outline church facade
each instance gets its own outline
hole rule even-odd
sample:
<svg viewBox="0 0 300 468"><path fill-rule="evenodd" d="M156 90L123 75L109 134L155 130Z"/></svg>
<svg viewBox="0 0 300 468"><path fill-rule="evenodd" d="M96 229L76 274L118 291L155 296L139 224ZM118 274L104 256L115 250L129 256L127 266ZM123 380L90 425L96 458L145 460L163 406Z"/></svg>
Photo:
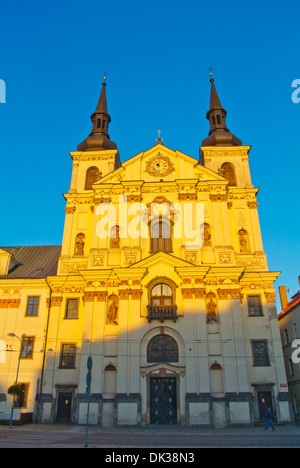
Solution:
<svg viewBox="0 0 300 468"><path fill-rule="evenodd" d="M95 112L91 115L92 131L71 155L73 166L70 190L66 195L66 214L62 246L28 247L3 247L0 251L0 323L2 350L0 365L0 421L9 420L13 398L6 393L15 382L21 389L15 398L14 419L23 419L29 414L43 423L66 422L85 425L88 405L86 390L87 360L92 357L89 423L106 426L120 425L174 424L219 427L239 425L251 426L263 421L267 407L271 407L278 423L291 422L292 416L276 310L274 283L280 273L269 271L262 241L258 213L257 189L252 183L249 165L250 146L245 146L226 126L226 110L222 106L211 75L210 109L207 113L210 128L209 136L202 141L199 160L169 148L158 138L156 145L121 163L117 145L110 138L105 79Z"/></svg>

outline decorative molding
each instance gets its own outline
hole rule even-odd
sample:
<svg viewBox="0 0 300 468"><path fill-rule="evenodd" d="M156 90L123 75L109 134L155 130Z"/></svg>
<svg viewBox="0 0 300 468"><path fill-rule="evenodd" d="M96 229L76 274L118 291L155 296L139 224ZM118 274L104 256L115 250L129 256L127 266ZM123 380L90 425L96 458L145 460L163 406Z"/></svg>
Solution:
<svg viewBox="0 0 300 468"><path fill-rule="evenodd" d="M21 301L20 299L0 299L0 308L19 308Z"/></svg>
<svg viewBox="0 0 300 468"><path fill-rule="evenodd" d="M104 264L104 255L96 255L92 257L92 266L103 266Z"/></svg>
<svg viewBox="0 0 300 468"><path fill-rule="evenodd" d="M230 298L231 299L239 299L240 301L240 290L238 289L220 289L220 287L217 291L219 298L219 299L228 300L229 296Z"/></svg>
<svg viewBox="0 0 300 468"><path fill-rule="evenodd" d="M60 272L63 273L73 273L77 272L81 270L85 270L88 268L88 264L86 263L81 263L77 262L75 263L62 263L60 268Z"/></svg>
<svg viewBox="0 0 300 468"><path fill-rule="evenodd" d="M96 291L90 292L86 291L84 294L84 301L87 302L93 302L96 297L97 301L98 302L105 302L107 297L108 293L107 291Z"/></svg>
<svg viewBox="0 0 300 468"><path fill-rule="evenodd" d="M256 201L248 201L247 204L250 209L253 209L257 208L257 207L259 203Z"/></svg>
<svg viewBox="0 0 300 468"><path fill-rule="evenodd" d="M157 177L164 177L175 171L175 169L174 165L168 156L164 155L159 151L158 152L158 153L147 161L146 164L146 168L145 172L147 172L151 175Z"/></svg>
<svg viewBox="0 0 300 468"><path fill-rule="evenodd" d="M139 300L141 297L143 292L142 289L133 290L129 289L125 290L119 290L119 296L120 300L128 300L129 298L129 296L131 296L133 300Z"/></svg>
<svg viewBox="0 0 300 468"><path fill-rule="evenodd" d="M228 197L228 195L226 194L210 194L209 197L212 202L223 201L227 201Z"/></svg>
<svg viewBox="0 0 300 468"><path fill-rule="evenodd" d="M205 296L205 289L203 288L182 288L181 291L184 299L189 299L193 298L193 294L197 299L200 298L204 298Z"/></svg>
<svg viewBox="0 0 300 468"><path fill-rule="evenodd" d="M61 303L63 299L63 297L59 296L61 297L52 296L51 299L51 307L60 307ZM48 297L46 301L47 306L49 306L49 303L50 299Z"/></svg>
<svg viewBox="0 0 300 468"><path fill-rule="evenodd" d="M270 292L266 292L264 293L267 301L267 303L276 303L276 298L277 294L275 292L269 293Z"/></svg>
<svg viewBox="0 0 300 468"><path fill-rule="evenodd" d="M239 266L247 267L252 268L264 268L265 266L264 258L262 257L237 257L236 260L236 265Z"/></svg>
<svg viewBox="0 0 300 468"><path fill-rule="evenodd" d="M219 263L222 264L231 264L233 263L231 255L231 253L227 252L220 252L219 255Z"/></svg>
<svg viewBox="0 0 300 468"><path fill-rule="evenodd" d="M72 214L76 211L76 207L74 206L66 206L65 208L66 214Z"/></svg>
<svg viewBox="0 0 300 468"><path fill-rule="evenodd" d="M180 201L193 201L197 200L197 193L178 193L178 197Z"/></svg>

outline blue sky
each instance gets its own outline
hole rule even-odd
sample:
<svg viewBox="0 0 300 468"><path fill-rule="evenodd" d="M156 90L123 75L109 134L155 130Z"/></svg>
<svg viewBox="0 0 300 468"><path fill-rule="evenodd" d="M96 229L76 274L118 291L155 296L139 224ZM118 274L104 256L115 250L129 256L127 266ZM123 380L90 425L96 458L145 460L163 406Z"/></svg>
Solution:
<svg viewBox="0 0 300 468"><path fill-rule="evenodd" d="M69 154L91 132L90 115L94 110L99 96L103 74L107 72L107 90L109 111L111 115L110 136L117 144L123 161L152 146L160 128L166 145L197 158L201 142L208 134L206 115L209 103L209 67L213 67L216 86L223 105L228 112L227 125L246 145L251 145L250 161L253 184L259 188L259 212L264 244L270 270L283 272L275 285L285 284L292 292L300 289L297 278L300 273L299 206L299 143L300 105L292 102L292 81L300 78L299 48L300 38L300 4L298 0L278 1L223 1L179 0L126 1L114 0L102 1L54 0L50 2L11 0L0 4L0 78L6 82L6 104L0 104L1 210L0 245L25 245L60 244L62 240L65 202L62 195L68 191L71 177L71 160Z"/></svg>

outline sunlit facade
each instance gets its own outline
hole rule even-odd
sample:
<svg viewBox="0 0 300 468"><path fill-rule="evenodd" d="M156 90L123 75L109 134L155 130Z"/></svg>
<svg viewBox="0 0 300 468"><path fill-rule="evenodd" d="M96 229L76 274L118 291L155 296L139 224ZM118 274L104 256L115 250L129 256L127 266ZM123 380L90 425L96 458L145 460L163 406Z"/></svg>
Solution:
<svg viewBox="0 0 300 468"><path fill-rule="evenodd" d="M114 425L176 424L221 427L239 425L252 425L263 421L267 407L271 407L279 423L291 422L291 412L276 309L274 283L280 273L269 271L263 247L258 214L257 189L252 183L249 166L250 146L246 146L226 127L226 112L221 105L211 76L211 101L207 116L210 128L209 136L203 140L198 159L166 147L160 137L154 146L121 163L116 143L110 140L108 129L110 118L107 109L105 80L92 121L92 132L71 155L73 169L70 189L66 196L66 214L62 246L42 247L40 251L20 251L3 247L0 252L0 334L2 341L0 368L0 421L10 419L12 399L6 392L15 381L19 361L20 365L17 383L21 388L14 414L15 421L32 417L44 423L67 422L84 425L87 413L86 380L88 356L93 359L89 423L106 426Z"/></svg>

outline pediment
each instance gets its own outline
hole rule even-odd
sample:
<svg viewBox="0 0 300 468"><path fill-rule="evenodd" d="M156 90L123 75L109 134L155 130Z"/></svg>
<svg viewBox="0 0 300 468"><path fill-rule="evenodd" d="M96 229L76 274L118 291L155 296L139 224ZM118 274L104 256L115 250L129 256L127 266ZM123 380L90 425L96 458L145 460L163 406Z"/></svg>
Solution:
<svg viewBox="0 0 300 468"><path fill-rule="evenodd" d="M171 266L173 267L171 268L190 267L194 265L186 261L174 256L167 253L161 252L152 255L136 263L128 268L149 268L152 266L159 264L163 269L164 265Z"/></svg>
<svg viewBox="0 0 300 468"><path fill-rule="evenodd" d="M194 179L196 183L201 182L229 182L223 176L199 164L199 161L177 150L173 150L161 144L158 144L144 152L142 152L122 163L120 168L108 174L96 183L94 186L111 183L116 184L129 181L158 182L167 182Z"/></svg>

